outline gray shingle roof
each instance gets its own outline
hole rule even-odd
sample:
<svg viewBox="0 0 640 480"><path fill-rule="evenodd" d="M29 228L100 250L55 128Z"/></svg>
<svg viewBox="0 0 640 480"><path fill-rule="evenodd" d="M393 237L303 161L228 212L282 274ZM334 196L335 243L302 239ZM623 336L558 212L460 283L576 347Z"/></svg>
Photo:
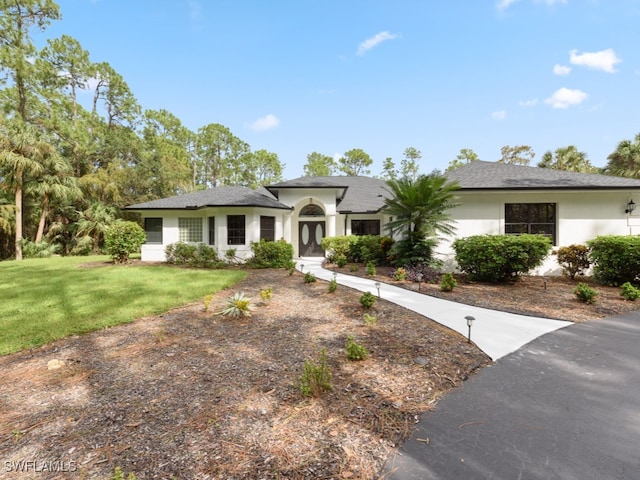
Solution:
<svg viewBox="0 0 640 480"><path fill-rule="evenodd" d="M322 189L336 189L338 198L337 209L338 213L365 213L378 212L383 208L385 197L390 195L386 189L388 184L383 180L375 178L360 176L344 176L316 177L305 176L265 187L277 198L280 190L289 189L317 188Z"/></svg>
<svg viewBox="0 0 640 480"><path fill-rule="evenodd" d="M133 210L153 210L176 209L198 209L208 207L239 206L264 207L282 209L289 209L291 208L277 201L271 193L264 189L253 190L247 187L235 186L222 186L209 189L132 205L126 207L126 209Z"/></svg>
<svg viewBox="0 0 640 480"><path fill-rule="evenodd" d="M458 182L462 190L478 190L567 189L640 189L640 180L613 176L562 171L551 169L505 164L478 160L469 163L450 172L446 175L449 180Z"/></svg>

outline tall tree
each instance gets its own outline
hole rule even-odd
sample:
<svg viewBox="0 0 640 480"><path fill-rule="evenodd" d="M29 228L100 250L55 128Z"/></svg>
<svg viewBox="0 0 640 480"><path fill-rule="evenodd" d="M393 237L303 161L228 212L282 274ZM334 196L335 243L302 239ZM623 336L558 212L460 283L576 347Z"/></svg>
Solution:
<svg viewBox="0 0 640 480"><path fill-rule="evenodd" d="M391 157L387 157L383 162L383 166L381 178L388 180L394 180L398 178L398 174L395 163Z"/></svg>
<svg viewBox="0 0 640 480"><path fill-rule="evenodd" d="M314 177L329 176L333 175L336 167L334 159L330 156L315 152L313 152L307 155L307 163L303 166L304 176L310 176Z"/></svg>
<svg viewBox="0 0 640 480"><path fill-rule="evenodd" d="M507 145L501 148L501 153L502 157L498 161L499 163L528 166L536 155L530 146L524 145L518 145L514 147Z"/></svg>
<svg viewBox="0 0 640 480"><path fill-rule="evenodd" d="M636 178L640 178L640 133L637 133L633 141L629 140L622 140L617 146L616 150L608 156L608 161L603 170L606 173L611 175Z"/></svg>
<svg viewBox="0 0 640 480"><path fill-rule="evenodd" d="M467 148L462 148L458 154L455 159L451 160L446 170L448 172L472 162L479 159L478 155L471 149Z"/></svg>
<svg viewBox="0 0 640 480"><path fill-rule="evenodd" d="M536 165L540 168L545 168L568 171L587 173L594 172L597 170L589 161L586 153L578 150L575 146L571 145L570 146L558 148L553 153L550 151L545 152L541 161Z"/></svg>
<svg viewBox="0 0 640 480"><path fill-rule="evenodd" d="M226 127L220 124L209 124L198 129L197 140L197 151L200 173L199 182L209 187L233 184L231 180L235 168L241 161L241 157L250 151L249 145L237 137Z"/></svg>
<svg viewBox="0 0 640 480"><path fill-rule="evenodd" d="M455 229L448 210L456 206L454 192L460 187L456 184L447 182L446 177L438 174L419 175L415 181L407 177L388 181L391 196L385 199L385 206L382 212L394 218L386 226L391 235L401 234L402 238L394 248L400 264L422 264L429 263L432 259L433 248L437 243L439 234L452 235Z"/></svg>
<svg viewBox="0 0 640 480"><path fill-rule="evenodd" d="M23 218L23 197L25 186L30 179L36 177L44 172L43 164L46 158L57 154L54 148L41 138L40 132L30 125L18 119L13 119L0 124L0 175L3 179L4 188L13 193L15 208L15 254L16 260L22 260Z"/></svg>
<svg viewBox="0 0 640 480"><path fill-rule="evenodd" d="M0 0L0 68L10 83L10 88L3 90L2 106L5 112L15 114L24 122L31 120L30 104L33 98L33 86L36 82L35 75L35 65L33 60L37 55L37 50L30 36L30 32L34 27L42 31L53 21L60 18L59 6L51 0Z"/></svg>
<svg viewBox="0 0 640 480"><path fill-rule="evenodd" d="M283 165L280 161L277 154L263 149L253 152L251 152L243 157L244 180L242 184L254 189L269 184L278 182L282 180Z"/></svg>
<svg viewBox="0 0 640 480"><path fill-rule="evenodd" d="M401 176L409 178L414 181L415 181L418 175L419 169L419 161L422 157L421 152L413 147L409 147L404 150L403 154L403 158L401 162L400 172Z"/></svg>
<svg viewBox="0 0 640 480"><path fill-rule="evenodd" d="M373 161L369 155L361 149L351 149L344 154L338 161L338 170L348 176L357 176L370 174L369 168L373 162Z"/></svg>

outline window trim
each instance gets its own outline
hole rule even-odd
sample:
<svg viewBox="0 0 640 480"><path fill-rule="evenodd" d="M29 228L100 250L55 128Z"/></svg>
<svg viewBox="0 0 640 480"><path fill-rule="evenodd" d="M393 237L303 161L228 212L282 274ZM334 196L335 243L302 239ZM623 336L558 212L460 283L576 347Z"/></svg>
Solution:
<svg viewBox="0 0 640 480"><path fill-rule="evenodd" d="M547 235L546 233L540 234L550 238L553 246L557 245L558 220L557 209L557 203L551 202L524 202L516 203L504 203L504 231L506 235L518 235L523 233L536 234L536 232L532 231L536 225L552 227L552 233ZM549 222L536 221L532 221L532 215L531 206L542 206L551 206L552 208L553 221ZM508 215L509 208L515 205L527 207L527 222L509 222ZM515 226L520 225L527 227L525 232L518 232L508 233L507 230L509 226Z"/></svg>
<svg viewBox="0 0 640 480"><path fill-rule="evenodd" d="M246 245L246 215L227 215L227 245ZM235 221L240 222L240 218L242 222L242 225L231 225Z"/></svg>
<svg viewBox="0 0 640 480"><path fill-rule="evenodd" d="M163 244L163 217L148 217L144 219L144 228L146 236L146 244L159 245ZM152 221L159 221L159 231L152 229L152 226L148 225L148 222L152 224L151 220ZM159 241L155 240L151 240L151 238L156 238L159 233ZM155 228L157 229L158 225L156 222Z"/></svg>
<svg viewBox="0 0 640 480"><path fill-rule="evenodd" d="M202 243L203 239L203 232L202 217L178 217L178 238L180 242L189 243Z"/></svg>

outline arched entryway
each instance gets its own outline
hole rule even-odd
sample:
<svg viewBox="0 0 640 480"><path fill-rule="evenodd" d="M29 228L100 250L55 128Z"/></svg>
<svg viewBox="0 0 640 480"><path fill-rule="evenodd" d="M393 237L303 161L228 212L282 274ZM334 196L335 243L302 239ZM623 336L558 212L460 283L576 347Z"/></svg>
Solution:
<svg viewBox="0 0 640 480"><path fill-rule="evenodd" d="M324 256L324 250L322 249L321 242L325 235L326 228L325 213L321 206L311 203L306 205L300 210L298 226L299 250L299 256L304 257Z"/></svg>

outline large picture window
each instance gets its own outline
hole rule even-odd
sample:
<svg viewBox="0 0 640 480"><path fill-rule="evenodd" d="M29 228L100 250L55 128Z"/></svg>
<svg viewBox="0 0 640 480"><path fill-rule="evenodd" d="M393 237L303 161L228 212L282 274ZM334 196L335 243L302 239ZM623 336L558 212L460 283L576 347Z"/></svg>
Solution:
<svg viewBox="0 0 640 480"><path fill-rule="evenodd" d="M262 240L275 241L275 217L271 216L260 216L260 239Z"/></svg>
<svg viewBox="0 0 640 480"><path fill-rule="evenodd" d="M540 234L549 237L553 245L556 245L556 204L552 203L523 203L519 204L505 204L505 234Z"/></svg>
<svg viewBox="0 0 640 480"><path fill-rule="evenodd" d="M227 215L227 245L245 245L245 215Z"/></svg>
<svg viewBox="0 0 640 480"><path fill-rule="evenodd" d="M380 220L351 220L351 234L356 235L380 235Z"/></svg>
<svg viewBox="0 0 640 480"><path fill-rule="evenodd" d="M162 218L144 218L144 227L146 235L146 244L162 244L163 238L162 232L163 224Z"/></svg>
<svg viewBox="0 0 640 480"><path fill-rule="evenodd" d="M179 236L179 241L182 242L197 243L202 242L203 236L202 218L178 218Z"/></svg>

